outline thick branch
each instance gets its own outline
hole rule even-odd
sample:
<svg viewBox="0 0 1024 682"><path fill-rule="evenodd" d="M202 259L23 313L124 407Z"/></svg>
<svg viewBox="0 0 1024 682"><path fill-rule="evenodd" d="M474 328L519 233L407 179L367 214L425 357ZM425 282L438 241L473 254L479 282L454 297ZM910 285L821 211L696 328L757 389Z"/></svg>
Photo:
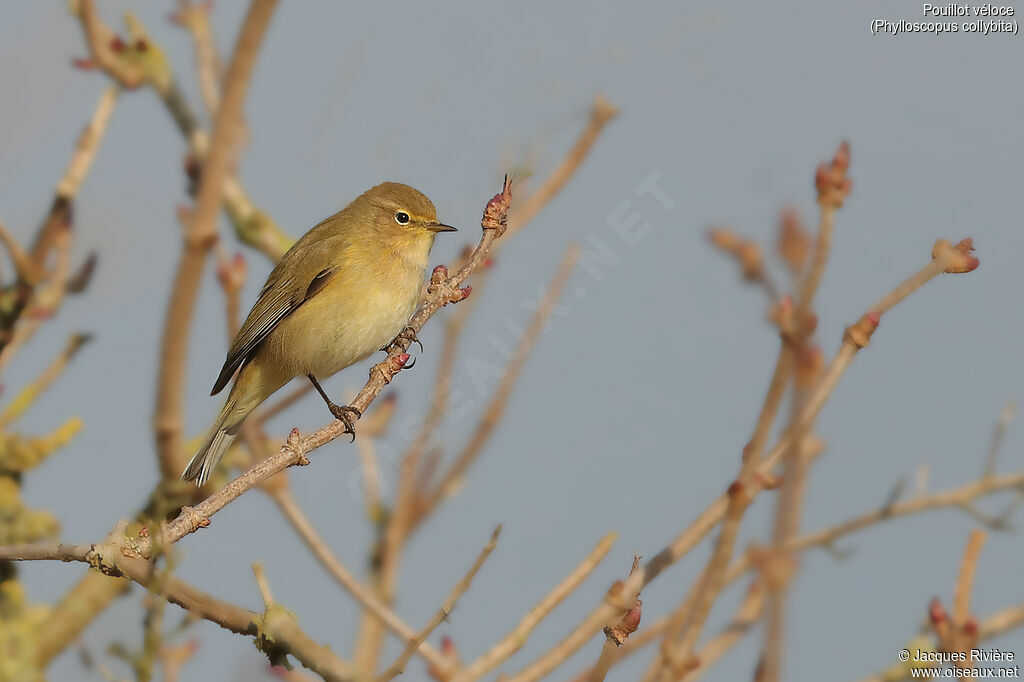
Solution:
<svg viewBox="0 0 1024 682"><path fill-rule="evenodd" d="M293 617L280 611L261 614L239 607L211 596L174 577L158 576L155 566L148 561L125 555L117 541L99 545L79 545L45 544L0 547L0 558L22 561L39 560L74 561L86 563L108 575L121 576L149 588L158 579L166 600L233 632L269 641L275 653L291 654L306 667L320 675L326 680L351 680L354 676L349 666L326 647L316 643L303 632Z"/></svg>

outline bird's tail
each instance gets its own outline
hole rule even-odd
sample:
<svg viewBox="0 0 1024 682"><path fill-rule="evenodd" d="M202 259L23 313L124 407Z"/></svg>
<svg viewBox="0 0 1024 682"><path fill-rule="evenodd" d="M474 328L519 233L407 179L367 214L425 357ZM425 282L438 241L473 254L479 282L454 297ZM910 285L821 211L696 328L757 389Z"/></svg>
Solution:
<svg viewBox="0 0 1024 682"><path fill-rule="evenodd" d="M246 418L258 405L287 381L288 377L276 372L263 369L256 363L248 363L239 371L228 397L205 441L188 465L182 475L182 479L195 482L200 486L206 483L214 469L237 435L240 427Z"/></svg>
<svg viewBox="0 0 1024 682"><path fill-rule="evenodd" d="M188 481L195 481L197 486L202 486L207 482L214 468L232 443L237 434L237 427L229 429L218 425L211 432L206 441L189 463L182 475L182 479Z"/></svg>
<svg viewBox="0 0 1024 682"><path fill-rule="evenodd" d="M205 484L216 466L235 438L242 420L227 419L231 416L232 402L229 398L203 444L189 463L182 475L182 479L188 481L195 481L197 486L201 486Z"/></svg>

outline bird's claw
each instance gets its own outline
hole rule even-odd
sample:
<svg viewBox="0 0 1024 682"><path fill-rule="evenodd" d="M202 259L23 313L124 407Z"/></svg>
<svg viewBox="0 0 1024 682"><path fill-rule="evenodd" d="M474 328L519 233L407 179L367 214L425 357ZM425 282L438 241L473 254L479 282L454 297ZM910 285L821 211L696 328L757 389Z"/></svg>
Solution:
<svg viewBox="0 0 1024 682"><path fill-rule="evenodd" d="M346 428L345 433L351 434L351 442L354 442L355 438L354 420L352 418L353 414L357 420L362 414L360 410L351 406L341 406L331 403L329 408L333 416L338 420L343 422Z"/></svg>
<svg viewBox="0 0 1024 682"><path fill-rule="evenodd" d="M404 339L408 340L410 344L414 343L418 345L422 354L424 348L422 343L418 338L416 332L411 326L406 326L392 341L380 350L388 352L394 349L398 341ZM404 369L412 368L412 365L410 365Z"/></svg>

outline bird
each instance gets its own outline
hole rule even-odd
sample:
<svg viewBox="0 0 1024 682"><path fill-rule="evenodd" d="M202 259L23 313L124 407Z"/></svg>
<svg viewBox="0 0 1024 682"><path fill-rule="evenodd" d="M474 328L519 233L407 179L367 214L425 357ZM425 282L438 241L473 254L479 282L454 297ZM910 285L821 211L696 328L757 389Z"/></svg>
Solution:
<svg viewBox="0 0 1024 682"><path fill-rule="evenodd" d="M285 253L270 273L253 307L232 342L210 395L217 395L235 375L235 381L207 437L185 469L181 478L203 486L233 441L246 417L272 394L295 377L307 376L327 405L333 417L344 422L348 433L355 434L353 419L362 416L355 407L334 404L319 382L387 347L402 334L416 342L414 331L407 326L422 294L430 250L438 233L457 230L437 220L435 205L421 192L403 183L385 182L366 191L337 213L314 226Z"/></svg>

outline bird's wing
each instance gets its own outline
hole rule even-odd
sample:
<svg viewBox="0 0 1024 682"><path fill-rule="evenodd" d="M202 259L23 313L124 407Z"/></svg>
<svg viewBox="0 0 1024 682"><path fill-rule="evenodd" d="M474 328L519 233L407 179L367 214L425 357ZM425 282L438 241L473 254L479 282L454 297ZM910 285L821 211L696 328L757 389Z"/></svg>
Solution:
<svg viewBox="0 0 1024 682"><path fill-rule="evenodd" d="M319 292L323 287L341 268L332 261L330 244L313 244L307 249L293 249L286 253L270 275L256 302L232 343L221 371L214 385L211 395L217 394L224 388L236 371L250 359L257 348L282 320ZM317 273L311 278L285 274L294 270L287 261L299 258L308 261L301 271Z"/></svg>

